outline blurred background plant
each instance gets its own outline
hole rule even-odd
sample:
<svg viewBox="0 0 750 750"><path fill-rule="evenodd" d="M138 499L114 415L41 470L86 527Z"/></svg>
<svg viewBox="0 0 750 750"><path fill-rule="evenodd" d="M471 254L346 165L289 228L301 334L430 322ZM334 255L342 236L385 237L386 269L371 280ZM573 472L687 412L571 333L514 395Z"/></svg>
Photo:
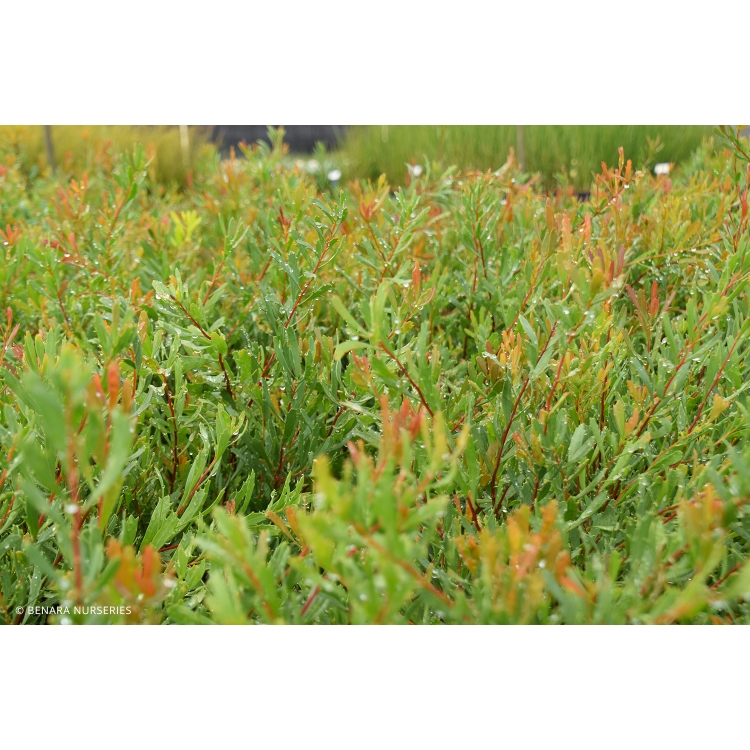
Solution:
<svg viewBox="0 0 750 750"><path fill-rule="evenodd" d="M523 171L529 174L539 173L547 190L571 184L580 192L590 191L594 175L600 171L602 162L611 163L617 158L618 148L623 147L637 169L652 167L655 161L681 163L712 134L711 126L670 126L666 125L640 126L568 126L532 125L523 127ZM426 157L447 167L453 165L462 170L496 170L505 162L511 149L518 150L518 134L516 126L378 126L354 127L346 131L338 148L347 178L366 178L375 180L383 173L394 186L404 184L409 174L406 164L418 164L424 167Z"/></svg>
<svg viewBox="0 0 750 750"><path fill-rule="evenodd" d="M150 171L153 184L168 187L183 187L187 184L190 165L209 141L209 128L191 127L186 154L183 138L178 127L159 126L101 125L91 126L57 125L50 128L55 164L65 173L73 174L92 169L95 163L102 158L114 165L120 154L132 150L136 144L142 144L150 159ZM28 174L33 176L50 167L46 145L43 126L14 126L0 125L0 151L16 154L20 167Z"/></svg>
<svg viewBox="0 0 750 750"><path fill-rule="evenodd" d="M330 143L318 142L311 151L296 149L292 138L291 156L302 168L314 174L321 187L335 187L342 179L376 179L384 173L391 185L400 186L412 178L413 168L424 169L426 159L444 167L453 166L460 170L495 170L505 163L511 150L519 151L517 126L375 126L331 127ZM652 167L656 161L680 165L712 134L711 126L525 126L523 127L523 154L516 153L525 174L540 174L542 188L552 190L570 185L580 192L588 192L602 162L611 163L622 146L638 169ZM183 188L187 185L189 168L212 140L228 156L230 149L223 129L210 126L187 126L182 132L176 126L55 126L51 128L51 140L56 162L65 171L90 169L98 153L109 154L112 158L142 142L151 160L150 169L154 184ZM35 174L49 165L42 126L0 126L0 148L17 154L26 173ZM237 126L231 130L235 140L244 132ZM234 152L241 156L241 149L234 143ZM303 137L299 143L310 145ZM258 130L248 126L248 133Z"/></svg>

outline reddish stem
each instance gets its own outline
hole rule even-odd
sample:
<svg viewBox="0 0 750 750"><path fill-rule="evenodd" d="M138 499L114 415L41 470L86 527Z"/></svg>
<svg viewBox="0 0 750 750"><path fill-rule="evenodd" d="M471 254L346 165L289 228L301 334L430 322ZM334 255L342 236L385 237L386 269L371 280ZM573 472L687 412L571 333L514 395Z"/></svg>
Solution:
<svg viewBox="0 0 750 750"><path fill-rule="evenodd" d="M511 427L521 399L525 391L529 384L531 375L529 374L526 378L520 391L513 405L512 410L505 428L503 432L491 481L491 496L493 507L495 506L496 494L497 487L496 486L497 476L501 463L505 445L509 431ZM541 360L547 349L554 335L557 325L556 321L548 338L538 358L537 363Z"/></svg>
<svg viewBox="0 0 750 750"><path fill-rule="evenodd" d="M316 585L311 592L305 604L301 610L299 615L304 616L319 593L320 587Z"/></svg>
<svg viewBox="0 0 750 750"><path fill-rule="evenodd" d="M189 495L185 502L178 508L177 515L181 515L187 505L188 505L199 488L205 480L215 465L217 459L216 455L210 464L203 473Z"/></svg>
<svg viewBox="0 0 750 750"><path fill-rule="evenodd" d="M380 342L380 347L394 361L412 386L417 392L422 403L432 418L434 416L433 412L426 400L423 393L417 384L411 377L408 372L398 359L395 354L390 351L383 342Z"/></svg>
<svg viewBox="0 0 750 750"><path fill-rule="evenodd" d="M697 414L693 422L686 433L689 434L693 431L703 412L709 396L721 378L725 367L732 355L736 346L739 341L738 337L734 342L727 356L721 366L715 378L702 401Z"/></svg>
<svg viewBox="0 0 750 750"><path fill-rule="evenodd" d="M298 307L311 284L317 273L329 249L334 236L340 225L337 221L333 227L329 236L319 257L311 276L307 281L303 288L300 292L288 317L284 326L285 330L288 327Z"/></svg>

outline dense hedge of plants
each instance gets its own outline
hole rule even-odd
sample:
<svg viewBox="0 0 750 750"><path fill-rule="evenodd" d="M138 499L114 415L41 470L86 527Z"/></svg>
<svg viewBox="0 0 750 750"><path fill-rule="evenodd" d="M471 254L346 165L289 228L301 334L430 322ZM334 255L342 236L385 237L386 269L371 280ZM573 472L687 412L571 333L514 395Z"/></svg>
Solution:
<svg viewBox="0 0 750 750"><path fill-rule="evenodd" d="M277 132L272 150L260 145L225 163L211 151L195 166L193 186L182 194L156 189L140 148L112 165L105 151L85 174L29 174L13 150L0 154L0 304L0 622L329 623L599 623L748 622L750 462L747 439L750 342L748 160L741 142L697 154L678 179L635 171L623 154L616 166L602 166L589 202L580 203L571 190L547 195L510 160L496 172L461 174L431 168L394 193L383 179L326 194L311 176L290 168Z"/></svg>

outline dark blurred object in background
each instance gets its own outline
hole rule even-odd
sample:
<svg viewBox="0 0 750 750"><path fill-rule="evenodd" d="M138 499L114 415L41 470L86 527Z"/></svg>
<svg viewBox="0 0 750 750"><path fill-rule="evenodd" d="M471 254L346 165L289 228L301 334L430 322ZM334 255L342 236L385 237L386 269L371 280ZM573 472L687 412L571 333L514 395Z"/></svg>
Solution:
<svg viewBox="0 0 750 750"><path fill-rule="evenodd" d="M329 149L335 147L339 139L343 136L346 126L328 125L292 125L284 126L285 132L284 142L288 144L291 152L300 153L307 153L312 152L316 143L321 141ZM218 125L211 128L211 139L219 146L222 153L226 154L232 146L236 148L239 143L243 141L249 144L262 140L269 144L266 125Z"/></svg>

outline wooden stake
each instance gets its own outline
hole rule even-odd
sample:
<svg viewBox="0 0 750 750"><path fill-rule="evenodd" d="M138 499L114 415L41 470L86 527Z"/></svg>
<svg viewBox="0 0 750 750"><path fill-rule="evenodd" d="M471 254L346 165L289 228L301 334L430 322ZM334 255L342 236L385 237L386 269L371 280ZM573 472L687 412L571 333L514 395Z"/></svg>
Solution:
<svg viewBox="0 0 750 750"><path fill-rule="evenodd" d="M54 151L51 130L51 125L43 125L47 159L51 169L53 172L55 169L55 164Z"/></svg>

